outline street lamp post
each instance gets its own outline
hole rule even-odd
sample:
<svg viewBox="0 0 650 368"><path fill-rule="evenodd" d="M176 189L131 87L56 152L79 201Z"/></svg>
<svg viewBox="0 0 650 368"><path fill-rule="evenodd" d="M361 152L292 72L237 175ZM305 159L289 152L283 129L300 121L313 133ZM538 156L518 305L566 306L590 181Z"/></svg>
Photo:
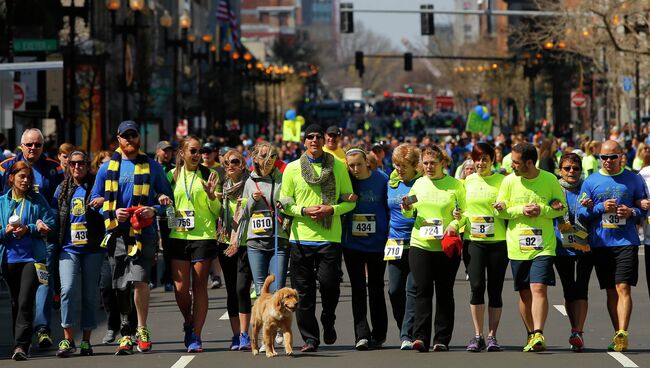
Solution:
<svg viewBox="0 0 650 368"><path fill-rule="evenodd" d="M106 5L111 14L111 28L113 32L113 40L119 33L122 37L123 74L123 88L122 111L122 119L124 120L128 119L127 115L128 105L128 96L129 76L132 72L129 68L127 61L128 55L129 57L127 45L128 35L132 35L137 42L137 37L139 25L139 21L140 13L144 7L144 0L129 0L129 6L134 14L134 20L133 24L128 24L128 20L125 16L121 25L116 24L116 14L121 6L120 0L107 0Z"/></svg>
<svg viewBox="0 0 650 368"><path fill-rule="evenodd" d="M185 12L179 17L179 23L181 30L181 37L178 39L168 37L168 31L171 27L173 23L173 19L166 10L160 20L160 25L164 28L165 46L166 50L171 47L173 48L173 60L172 83L173 84L172 109L173 123L176 124L179 116L178 111L178 102L177 98L178 84L178 61L179 57L178 52L179 49L185 49L187 44L187 32L191 25L191 17Z"/></svg>

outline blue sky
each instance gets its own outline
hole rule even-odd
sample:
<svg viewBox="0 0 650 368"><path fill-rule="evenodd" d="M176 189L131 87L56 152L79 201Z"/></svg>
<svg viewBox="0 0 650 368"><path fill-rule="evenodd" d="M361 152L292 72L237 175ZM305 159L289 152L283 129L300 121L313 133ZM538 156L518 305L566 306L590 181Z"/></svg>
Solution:
<svg viewBox="0 0 650 368"><path fill-rule="evenodd" d="M400 39L405 38L412 40L420 39L420 18L419 14L400 14L378 13L355 13L355 22L360 21L368 28L388 38L397 46L401 46ZM356 9L408 10L419 10L421 4L433 4L435 9L446 10L453 10L454 0L340 0L344 2L351 1ZM451 23L452 19L450 15L435 15L435 24L444 23Z"/></svg>

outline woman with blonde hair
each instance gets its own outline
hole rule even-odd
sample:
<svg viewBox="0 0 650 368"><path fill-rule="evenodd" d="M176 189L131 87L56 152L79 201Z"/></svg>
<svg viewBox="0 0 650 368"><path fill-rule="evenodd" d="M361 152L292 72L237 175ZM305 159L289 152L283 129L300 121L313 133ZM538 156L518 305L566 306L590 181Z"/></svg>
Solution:
<svg viewBox="0 0 650 368"><path fill-rule="evenodd" d="M435 333L433 337L433 351L448 351L448 346L451 340L454 324L454 311L455 307L453 289L455 278L460 262L461 250L457 246L463 242L458 237L459 221L453 218L454 209L458 209L462 212L465 208L465 191L462 183L444 173L444 168L451 162L447 155L437 146L427 146L422 150L421 159L425 175L417 180L409 192L410 200L402 203L402 211L405 217L416 217L411 236L409 262L416 288L414 336L413 349L423 352L428 351L431 342L432 302L435 287L436 298L435 321ZM443 239L452 240L452 247L443 249Z"/></svg>
<svg viewBox="0 0 650 368"><path fill-rule="evenodd" d="M391 173L387 188L387 202L390 218L388 239L385 246L392 249L395 254L390 256L388 260L388 272L389 288L388 292L394 318L400 332L401 350L411 350L413 342L413 326L415 306L415 288L411 271L409 265L409 253L411 234L415 219L405 217L401 211L401 205L417 179L422 176L422 170L420 162L420 151L415 145L406 143L398 146L393 151L392 158L394 169Z"/></svg>

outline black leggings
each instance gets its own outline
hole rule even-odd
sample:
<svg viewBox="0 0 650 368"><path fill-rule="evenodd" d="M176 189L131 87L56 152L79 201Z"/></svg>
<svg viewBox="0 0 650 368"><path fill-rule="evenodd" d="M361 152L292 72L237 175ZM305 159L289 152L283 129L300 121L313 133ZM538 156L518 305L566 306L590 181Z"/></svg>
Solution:
<svg viewBox="0 0 650 368"><path fill-rule="evenodd" d="M230 318L238 316L238 313L251 313L250 287L252 280L252 275L247 256L246 247L240 246L236 255L229 257L223 253L230 245L223 243L218 243L217 255L222 268L227 294L227 310Z"/></svg>
<svg viewBox="0 0 650 368"><path fill-rule="evenodd" d="M555 256L554 262L563 287L563 292L566 302L572 302L578 300L588 300L588 291L590 276L593 269L593 259L591 253L587 253L577 256Z"/></svg>
<svg viewBox="0 0 650 368"><path fill-rule="evenodd" d="M34 262L19 263L3 264L3 275L9 290L11 301L14 338L14 347L21 347L23 350L28 351L32 338L34 314L34 306L36 297L36 293L39 283L36 273Z"/></svg>
<svg viewBox="0 0 650 368"><path fill-rule="evenodd" d="M509 261L507 253L507 247L505 241L490 243L471 241L468 247L469 261L468 268L468 272L471 290L471 294L470 305L481 305L485 304L484 296L486 288L486 270L487 272L487 289L489 300L489 307L496 308L501 308L503 304L502 299L502 292L505 275Z"/></svg>

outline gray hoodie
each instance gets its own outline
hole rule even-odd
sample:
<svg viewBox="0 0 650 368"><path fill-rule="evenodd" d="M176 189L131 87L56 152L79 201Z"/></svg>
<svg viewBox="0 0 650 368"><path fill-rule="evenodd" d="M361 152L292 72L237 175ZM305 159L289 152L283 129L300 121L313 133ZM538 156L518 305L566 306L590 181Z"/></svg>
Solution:
<svg viewBox="0 0 650 368"><path fill-rule="evenodd" d="M242 239L242 232L246 231L247 241L254 240L258 242L266 243L264 249L273 249L274 245L274 230L275 222L270 214L269 205L274 206L279 199L282 180L282 173L275 167L269 176L261 177L254 171L251 173L244 186L242 198L246 198L246 205L243 209L242 223L239 228L240 230L239 239ZM289 234L283 230L281 224L278 230L279 240L284 244L289 238ZM255 201L252 196L254 192L258 191L258 186L264 197L258 201Z"/></svg>

